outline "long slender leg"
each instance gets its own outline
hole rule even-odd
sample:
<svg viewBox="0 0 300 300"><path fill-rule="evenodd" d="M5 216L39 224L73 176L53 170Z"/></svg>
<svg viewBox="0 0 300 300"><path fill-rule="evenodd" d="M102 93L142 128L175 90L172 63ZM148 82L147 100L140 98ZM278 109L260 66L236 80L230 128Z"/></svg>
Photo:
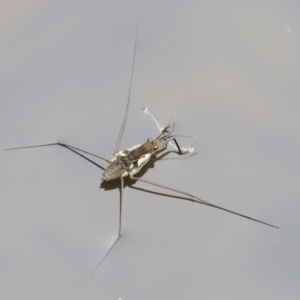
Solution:
<svg viewBox="0 0 300 300"><path fill-rule="evenodd" d="M136 24L135 42L134 48L132 65L130 81L129 90L128 94L127 105L125 114L120 130L114 153L115 155L119 152L119 148L120 144L123 134L125 127L127 121L130 104L130 100L131 88L133 76L134 66L136 50L137 38L137 26Z"/></svg>
<svg viewBox="0 0 300 300"><path fill-rule="evenodd" d="M122 204L123 198L124 181L123 177L120 177L121 184L120 187L120 195L119 212L119 229L118 236L121 237L122 221L122 210L123 202Z"/></svg>
<svg viewBox="0 0 300 300"><path fill-rule="evenodd" d="M131 179L144 182L149 184L163 188L169 190L174 191L181 194L186 195L193 198L191 201L199 203L216 208L239 216L242 217L258 222L278 229L280 228L278 227L265 222L258 220L242 214L227 209L213 204L209 202L203 200L189 193L188 193L172 188L162 185L143 179L132 176L130 176Z"/></svg>
<svg viewBox="0 0 300 300"><path fill-rule="evenodd" d="M71 148L71 147L64 144L56 143L52 143L54 144L49 144L33 146L25 147L14 148L6 149L4 150L12 150L21 149L30 148L39 147L55 145L59 145L71 151L85 159L95 165L103 170L105 170L106 169L95 162L78 152ZM77 149L74 147L73 147L73 148ZM85 152L84 150L83 152ZM97 155L96 157L98 157Z"/></svg>
<svg viewBox="0 0 300 300"><path fill-rule="evenodd" d="M122 213L122 201L123 195L124 181L123 177L120 177L120 195L119 218L119 228L118 235L116 239L110 247L106 253L98 264L92 272L91 275L92 276L101 264L112 249L120 238L121 236L121 231Z"/></svg>
<svg viewBox="0 0 300 300"><path fill-rule="evenodd" d="M121 126L118 138L115 149L114 155L116 156L116 155L119 151L120 144L126 124L127 121L130 104L130 100L131 88L133 76L135 57L136 52L137 34L137 24L136 26L135 43L134 48L132 65L130 81L129 88L127 104L125 115ZM124 181L123 177L120 177L120 197L119 218L119 229L117 238L96 267L91 274L92 276L94 273L108 254L114 246L121 236L121 229L122 223L121 225L122 219L122 203L123 193Z"/></svg>
<svg viewBox="0 0 300 300"><path fill-rule="evenodd" d="M69 146L62 146L69 150L80 156L93 164L97 166L103 170L105 170L105 168L96 163L82 154L78 152L73 149L68 147Z"/></svg>
<svg viewBox="0 0 300 300"><path fill-rule="evenodd" d="M57 143L43 144L39 145L29 146L13 148L5 149L6 150L14 150L30 148L42 147L49 146L57 145L65 147L69 149L70 151L70 148L78 150L82 152L98 158L103 160L109 163L111 161L103 157L89 152L79 148L66 144L60 143L59 142Z"/></svg>
<svg viewBox="0 0 300 300"><path fill-rule="evenodd" d="M58 145L63 146L74 149L78 150L84 153L88 154L92 156L103 160L109 163L110 163L110 160L98 155L92 153L82 149L69 145L60 143L58 143Z"/></svg>

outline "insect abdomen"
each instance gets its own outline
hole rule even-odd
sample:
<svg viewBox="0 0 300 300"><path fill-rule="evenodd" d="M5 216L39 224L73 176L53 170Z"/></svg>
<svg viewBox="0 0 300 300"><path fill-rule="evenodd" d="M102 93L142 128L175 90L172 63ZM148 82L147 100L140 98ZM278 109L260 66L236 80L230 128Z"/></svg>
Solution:
<svg viewBox="0 0 300 300"><path fill-rule="evenodd" d="M107 167L102 176L102 180L108 181L113 180L119 178L129 169L130 163L126 158L125 156L119 156L118 158Z"/></svg>

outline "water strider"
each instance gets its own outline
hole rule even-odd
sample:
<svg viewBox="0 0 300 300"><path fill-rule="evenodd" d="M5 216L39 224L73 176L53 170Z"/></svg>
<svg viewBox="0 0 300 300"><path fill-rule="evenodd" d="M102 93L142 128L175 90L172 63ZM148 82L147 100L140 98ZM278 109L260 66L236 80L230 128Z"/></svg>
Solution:
<svg viewBox="0 0 300 300"><path fill-rule="evenodd" d="M110 160L103 157L73 146L61 143L55 143L6 149L7 150L11 150L58 145L64 147L89 161L103 170L102 181L120 180L119 216L119 228L117 237L97 266L92 273L92 275L110 251L114 246L121 236L122 212L122 206L124 183L124 177L128 177L136 181L140 181L190 197L190 199L184 199L220 209L227 212L276 228L278 227L270 224L230 210L213 204L203 200L192 194L170 187L144 179L135 176L149 161L152 155L166 149L168 144L175 143L171 145L176 148L179 155L181 155L193 152L192 148L185 149L180 147L171 130L169 130L171 118L166 128L161 128L155 118L149 111L145 110L145 112L149 114L161 131L158 137L153 139L149 138L145 143L137 145L129 149L119 151L119 148L128 117L128 115L130 104L130 96L133 77L136 50L137 36L137 29L136 31L132 65L126 111L120 130L114 153L114 157ZM82 153L85 153L105 161L110 164L105 168L83 155Z"/></svg>

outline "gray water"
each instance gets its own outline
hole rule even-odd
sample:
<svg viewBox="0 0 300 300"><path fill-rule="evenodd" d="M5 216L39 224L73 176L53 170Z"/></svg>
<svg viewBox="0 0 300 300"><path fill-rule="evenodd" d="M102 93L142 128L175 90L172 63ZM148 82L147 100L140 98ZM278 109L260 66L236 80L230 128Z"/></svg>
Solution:
<svg viewBox="0 0 300 300"><path fill-rule="evenodd" d="M143 178L190 192L205 200L278 226L278 230L203 205L141 191L127 186L124 191L123 236L92 277L90 275L114 240L118 230L118 186L105 191L99 188L102 170L59 146L6 152L1 150L0 255L0 299L173 299L299 299L300 257L299 185L300 119L299 83L300 75L300 7L298 1L35 1L2 1L0 10L1 104L0 133L1 149L60 141L111 158L125 110L129 83L136 21L139 27L130 113L120 149L127 149L159 134L152 120L142 112L147 106L164 127L175 109L175 134L194 135L199 139L177 138L182 147L194 146L198 154L187 160L174 159L158 161L144 172ZM168 193L162 190L137 182L133 187Z"/></svg>

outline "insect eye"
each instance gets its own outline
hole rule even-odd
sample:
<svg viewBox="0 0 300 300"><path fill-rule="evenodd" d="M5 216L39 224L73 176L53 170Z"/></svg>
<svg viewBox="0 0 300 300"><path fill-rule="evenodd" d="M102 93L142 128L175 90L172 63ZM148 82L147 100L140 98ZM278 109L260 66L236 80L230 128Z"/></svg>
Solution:
<svg viewBox="0 0 300 300"><path fill-rule="evenodd" d="M156 146L153 147L154 150L157 150L158 148L157 144Z"/></svg>
<svg viewBox="0 0 300 300"><path fill-rule="evenodd" d="M152 142L154 140L152 138L148 138L147 141L148 142Z"/></svg>

